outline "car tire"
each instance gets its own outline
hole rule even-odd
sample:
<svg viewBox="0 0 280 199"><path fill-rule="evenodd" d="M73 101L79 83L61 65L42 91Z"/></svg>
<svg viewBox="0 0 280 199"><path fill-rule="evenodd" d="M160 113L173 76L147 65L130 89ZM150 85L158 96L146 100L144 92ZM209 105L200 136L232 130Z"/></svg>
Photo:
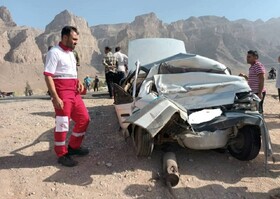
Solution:
<svg viewBox="0 0 280 199"><path fill-rule="evenodd" d="M150 156L152 152L154 147L154 143L153 139L149 133L144 129L138 126L137 125L134 129L133 138L134 146L136 153L137 156L142 156L146 157Z"/></svg>
<svg viewBox="0 0 280 199"><path fill-rule="evenodd" d="M228 149L231 155L237 159L243 161L247 161L252 160L258 156L261 146L261 138L259 130L254 126L244 126L244 127L240 129L238 133L236 138L234 138L233 143L228 146Z"/></svg>

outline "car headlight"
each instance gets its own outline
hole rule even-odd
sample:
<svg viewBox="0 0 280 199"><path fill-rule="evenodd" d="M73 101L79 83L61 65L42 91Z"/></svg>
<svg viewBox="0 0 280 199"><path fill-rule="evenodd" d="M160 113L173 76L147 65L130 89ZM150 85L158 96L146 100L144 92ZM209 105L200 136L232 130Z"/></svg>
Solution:
<svg viewBox="0 0 280 199"><path fill-rule="evenodd" d="M233 109L238 110L246 110L257 111L259 107L259 104L260 100L257 95L254 94L250 92L245 92L243 93L238 93L236 96L235 102L233 106Z"/></svg>
<svg viewBox="0 0 280 199"><path fill-rule="evenodd" d="M234 104L233 107L235 110L246 110L257 111L258 109L258 103L255 101L254 101L250 103L242 103Z"/></svg>

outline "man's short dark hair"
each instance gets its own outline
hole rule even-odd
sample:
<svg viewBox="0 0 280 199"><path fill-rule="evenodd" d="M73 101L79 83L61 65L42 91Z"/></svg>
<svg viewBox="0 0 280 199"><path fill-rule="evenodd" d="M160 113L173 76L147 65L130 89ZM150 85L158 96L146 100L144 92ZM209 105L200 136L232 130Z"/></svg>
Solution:
<svg viewBox="0 0 280 199"><path fill-rule="evenodd" d="M257 58L259 57L258 54L258 52L254 50L250 50L246 53L254 56Z"/></svg>
<svg viewBox="0 0 280 199"><path fill-rule="evenodd" d="M115 48L115 52L117 52L121 50L121 48L119 46Z"/></svg>
<svg viewBox="0 0 280 199"><path fill-rule="evenodd" d="M72 32L76 32L78 35L79 33L76 27L72 26L67 26L63 27L63 28L61 32L61 37L63 37L65 35L69 36L71 33Z"/></svg>
<svg viewBox="0 0 280 199"><path fill-rule="evenodd" d="M110 51L111 51L111 49L108 45L107 47L106 45L105 50Z"/></svg>

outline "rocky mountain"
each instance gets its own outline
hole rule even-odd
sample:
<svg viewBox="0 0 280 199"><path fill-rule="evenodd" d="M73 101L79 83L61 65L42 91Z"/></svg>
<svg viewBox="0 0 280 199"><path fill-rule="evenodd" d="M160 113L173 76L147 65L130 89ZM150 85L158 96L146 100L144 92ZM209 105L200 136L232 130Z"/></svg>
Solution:
<svg viewBox="0 0 280 199"><path fill-rule="evenodd" d="M47 52L48 46L52 46L57 44L60 40L61 34L60 36L61 30L66 24L68 25L77 26L79 33L79 39L78 44L76 47L77 52L79 53L80 59L83 64L89 64L87 65L93 64L94 57L100 54L95 37L91 33L90 26L89 28L88 24L84 18L78 17L66 10L59 14L55 16L55 17L51 23L47 25L44 32L36 38L37 43L43 55Z"/></svg>
<svg viewBox="0 0 280 199"><path fill-rule="evenodd" d="M18 27L12 18L10 13L6 7L0 7L0 37L1 41L0 58L0 63L6 62L19 63L33 63L42 62L41 53L35 41L35 38L42 32L33 28L25 27Z"/></svg>
<svg viewBox="0 0 280 199"><path fill-rule="evenodd" d="M94 75L98 72L92 65L95 56L100 56L100 54L95 37L91 34L91 30L84 18L78 17L66 10L57 15L51 23L46 26L45 31L35 29L30 27L22 26L18 26L13 21L8 9L4 7L0 7L0 37L1 41L0 56L0 90L11 90L16 91L22 94L28 81L33 89L42 90L46 90L43 74L43 62L48 46L57 44L60 40L60 32L63 26L68 25L77 26L80 34L79 44L76 49L79 53L80 59L82 63L83 67L78 71L81 78L88 74Z"/></svg>
<svg viewBox="0 0 280 199"><path fill-rule="evenodd" d="M11 15L9 11L6 7L2 6L0 8L0 26L3 27L3 26L12 27L16 26L16 24L13 20Z"/></svg>
<svg viewBox="0 0 280 199"><path fill-rule="evenodd" d="M230 67L233 72L247 71L247 67L245 58L246 52L250 49L258 50L260 56L260 60L269 68L275 64L276 60L280 53L280 18L274 18L265 22L260 20L254 21L249 21L245 19L230 21L224 17L210 16L193 17L176 21L169 24L163 23L154 13L150 13L138 16L131 23L111 24L106 24L89 27L87 21L83 18L76 16L72 13L66 10L58 14L54 18L46 27L44 31L24 26L17 26L12 17L8 9L2 6L0 9L0 37L1 41L0 56L0 65L1 75L0 85L4 85L5 81L11 79L8 74L17 74L17 71L30 70L30 74L35 75L39 82L43 79L42 74L43 61L49 45L55 45L59 42L61 28L66 25L73 25L79 28L80 34L80 39L76 48L80 56L82 65L81 76L87 73L94 74L98 72L103 73L103 67L101 63L104 47L109 46L114 49L117 46L121 46L124 53L127 53L128 42L133 39L158 37L167 38L176 38L184 41L188 52L202 55L214 59L223 63ZM10 71L16 64L18 68L12 72ZM29 78L27 78L21 81L25 81ZM24 68L20 69L24 64ZM6 67L4 71L2 67Z"/></svg>
<svg viewBox="0 0 280 199"><path fill-rule="evenodd" d="M245 61L246 52L250 49L258 50L261 59L263 63L267 63L267 67L271 67L271 63L275 63L277 57L280 52L280 39L278 36L280 32L280 18L276 19L272 19L266 22L259 20L254 22L245 20L230 21L224 17L209 16L195 17L191 17L185 20L179 20L169 24L165 24L153 13L149 13L141 16L137 16L133 22L125 25L109 25L95 26L91 27L92 33L94 34L101 32L97 37L99 49L103 49L106 45L113 46L119 45L123 48L123 52L127 52L127 44L129 40L148 37L166 37L179 39L185 41L186 50L190 53L199 54L219 61L229 66L234 71L246 70L246 59ZM109 29L114 26L113 30Z"/></svg>

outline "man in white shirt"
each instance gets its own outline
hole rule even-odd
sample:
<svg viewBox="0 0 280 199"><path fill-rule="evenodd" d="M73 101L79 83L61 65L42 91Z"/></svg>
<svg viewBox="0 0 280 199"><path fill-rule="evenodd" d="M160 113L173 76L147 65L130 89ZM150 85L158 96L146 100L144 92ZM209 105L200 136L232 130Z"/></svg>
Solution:
<svg viewBox="0 0 280 199"><path fill-rule="evenodd" d="M44 73L47 86L52 98L52 102L56 113L55 122L56 123L54 133L54 147L56 154L58 157L58 162L64 166L72 167L77 165L78 162L74 160L71 156L76 155L83 156L88 154L89 150L80 146L82 142L90 120L89 114L81 97L80 94L84 89L82 82L79 81L77 77L77 63L73 51L78 41L78 36L79 34L77 28L70 26L65 26L61 32L61 40L58 45L51 48L47 53ZM69 140L68 147L66 145L66 141L67 133L69 130L70 125L69 124L71 118L75 123Z"/></svg>
<svg viewBox="0 0 280 199"><path fill-rule="evenodd" d="M120 83L122 79L124 79L126 77L127 69L128 58L127 55L126 55L121 52L121 48L120 47L116 47L115 50L114 56L116 57L117 65L118 78L117 83Z"/></svg>

